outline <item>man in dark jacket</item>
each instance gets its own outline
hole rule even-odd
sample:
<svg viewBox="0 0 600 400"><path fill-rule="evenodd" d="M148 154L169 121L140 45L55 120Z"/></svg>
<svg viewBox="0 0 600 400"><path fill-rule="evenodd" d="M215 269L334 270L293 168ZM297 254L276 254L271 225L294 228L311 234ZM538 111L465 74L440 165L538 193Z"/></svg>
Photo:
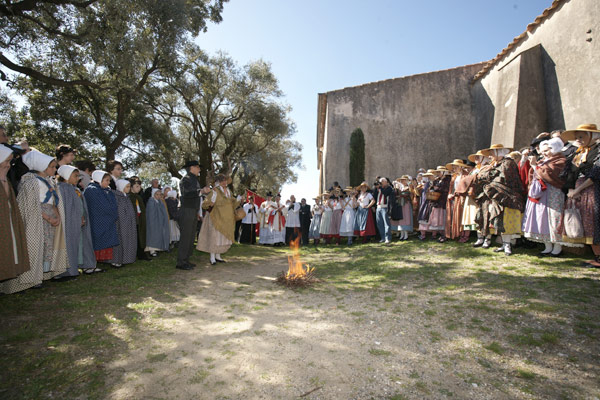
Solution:
<svg viewBox="0 0 600 400"><path fill-rule="evenodd" d="M196 265L189 261L193 251L194 240L196 235L196 229L199 217L198 213L200 206L200 197L202 193L210 191L210 189L202 188L198 180L198 176L201 167L198 161L188 161L184 166L188 174L180 180L180 192L181 206L179 211L180 223L180 238L176 268L184 270L190 270Z"/></svg>
<svg viewBox="0 0 600 400"><path fill-rule="evenodd" d="M393 190L388 179L384 177L379 179L381 186L374 194L374 196L376 203L376 222L380 236L381 236L380 243L384 242L388 245L391 241L391 227L389 210L390 210L394 194Z"/></svg>
<svg viewBox="0 0 600 400"><path fill-rule="evenodd" d="M306 199L302 198L301 200L299 213L301 229L301 237L302 245L309 245L309 230L311 222L312 217L311 212L311 207L306 203Z"/></svg>

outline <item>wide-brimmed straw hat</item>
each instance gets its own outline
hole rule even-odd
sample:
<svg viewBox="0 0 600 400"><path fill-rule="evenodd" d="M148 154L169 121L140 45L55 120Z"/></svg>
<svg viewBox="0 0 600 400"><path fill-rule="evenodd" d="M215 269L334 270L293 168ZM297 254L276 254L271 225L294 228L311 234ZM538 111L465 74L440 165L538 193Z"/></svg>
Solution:
<svg viewBox="0 0 600 400"><path fill-rule="evenodd" d="M407 175L403 175L399 178L397 179L401 180L411 180L411 178Z"/></svg>
<svg viewBox="0 0 600 400"><path fill-rule="evenodd" d="M471 154L466 158L470 161L474 163L478 162L477 161L475 157L481 156L484 157L486 156L482 153L482 150L478 150L476 153L472 154Z"/></svg>
<svg viewBox="0 0 600 400"><path fill-rule="evenodd" d="M506 149L512 152L513 148L506 147L501 144L495 144L490 147L490 148L482 150L481 149L481 153L485 156L490 156L494 150L497 150Z"/></svg>
<svg viewBox="0 0 600 400"><path fill-rule="evenodd" d="M575 133L579 131L580 132L585 132L600 133L598 129L596 124L581 124L583 125L579 125L576 129L564 131L561 135L561 139L565 142L567 141L571 141L575 139Z"/></svg>
<svg viewBox="0 0 600 400"><path fill-rule="evenodd" d="M430 174L435 175L434 172L438 171L435 169L428 169L426 173L426 174ZM423 176L425 175L424 173Z"/></svg>
<svg viewBox="0 0 600 400"><path fill-rule="evenodd" d="M464 162L463 160L459 159L454 159L453 162L446 164L446 168L449 170L454 166L458 166L464 168L468 167Z"/></svg>
<svg viewBox="0 0 600 400"><path fill-rule="evenodd" d="M432 173L428 171L429 172L427 172L421 175L424 177L434 177L436 176Z"/></svg>
<svg viewBox="0 0 600 400"><path fill-rule="evenodd" d="M348 186L343 190L347 192L351 191L354 191L355 189L355 188L351 186Z"/></svg>
<svg viewBox="0 0 600 400"><path fill-rule="evenodd" d="M356 189L360 191L362 187L366 187L367 190L370 190L370 188L366 181L363 181Z"/></svg>

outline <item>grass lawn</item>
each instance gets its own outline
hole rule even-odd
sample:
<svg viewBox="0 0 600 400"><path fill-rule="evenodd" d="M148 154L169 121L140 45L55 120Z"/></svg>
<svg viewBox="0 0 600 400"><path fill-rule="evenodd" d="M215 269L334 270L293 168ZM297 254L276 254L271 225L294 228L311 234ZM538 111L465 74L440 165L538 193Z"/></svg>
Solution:
<svg viewBox="0 0 600 400"><path fill-rule="evenodd" d="M447 398L540 398L591 399L600 397L600 271L581 269L579 258L538 258L533 250L516 249L512 257L460 244L410 241L378 244L302 248L303 261L313 266L322 282L307 289L293 291L274 284L275 275L286 267L287 248L235 245L225 256L227 263L208 268L208 257L196 251L193 261L199 265L193 272L174 269L176 254L165 254L150 262L144 262L63 283L47 282L44 288L0 297L0 322L0 398L223 398L383 398L396 399Z"/></svg>

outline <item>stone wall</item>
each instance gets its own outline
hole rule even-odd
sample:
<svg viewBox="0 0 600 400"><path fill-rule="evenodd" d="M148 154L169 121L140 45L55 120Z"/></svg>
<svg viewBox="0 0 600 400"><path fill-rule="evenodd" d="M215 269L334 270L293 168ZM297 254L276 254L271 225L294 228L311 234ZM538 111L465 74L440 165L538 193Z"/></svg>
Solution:
<svg viewBox="0 0 600 400"><path fill-rule="evenodd" d="M600 0L572 0L561 2L537 23L530 24L523 38L502 55L494 64L476 83L482 86L492 100L494 108L492 143L501 143L521 147L530 143L531 139L541 132L575 127L584 123L600 123L600 108L598 98L600 86L600 12Z"/></svg>
<svg viewBox="0 0 600 400"><path fill-rule="evenodd" d="M360 127L365 135L365 177L370 183L379 174L393 179L405 173L413 175L419 167L432 168L455 158L464 157L476 150L476 143L489 143L489 132L487 138L478 138L479 133L476 128L476 109L473 105L470 82L476 72L482 69L482 63L453 69L382 81L326 93L325 127L318 134L323 136L321 167L321 190L329 188L335 180L345 186L349 181L349 144L351 132Z"/></svg>

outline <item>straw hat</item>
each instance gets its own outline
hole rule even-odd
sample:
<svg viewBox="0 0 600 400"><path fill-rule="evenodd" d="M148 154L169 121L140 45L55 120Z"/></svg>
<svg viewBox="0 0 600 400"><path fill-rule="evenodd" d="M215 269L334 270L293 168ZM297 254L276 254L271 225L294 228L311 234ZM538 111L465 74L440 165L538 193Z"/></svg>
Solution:
<svg viewBox="0 0 600 400"><path fill-rule="evenodd" d="M596 124L581 124L583 125L579 125L576 129L564 131L561 135L561 138L564 142L574 140L575 136L575 133L579 131L582 132L600 133L598 129Z"/></svg>
<svg viewBox="0 0 600 400"><path fill-rule="evenodd" d="M454 166L458 166L464 168L469 167L460 159L454 159L454 161L450 163L446 164L446 168L449 170Z"/></svg>
<svg viewBox="0 0 600 400"><path fill-rule="evenodd" d="M475 154L471 154L467 157L470 162L476 163L477 162L475 158L475 157L480 156L485 157L485 156L482 152L482 150L478 150Z"/></svg>
<svg viewBox="0 0 600 400"><path fill-rule="evenodd" d="M434 177L436 176L432 173L428 171L428 172L425 173L421 176L426 177Z"/></svg>
<svg viewBox="0 0 600 400"><path fill-rule="evenodd" d="M399 178L397 179L401 180L411 180L411 178L407 175L403 175Z"/></svg>
<svg viewBox="0 0 600 400"><path fill-rule="evenodd" d="M321 200L321 196L317 196L311 199L315 200Z"/></svg>
<svg viewBox="0 0 600 400"><path fill-rule="evenodd" d="M436 170L439 171L447 171L448 169L447 170L446 166L437 166Z"/></svg>
<svg viewBox="0 0 600 400"><path fill-rule="evenodd" d="M426 173L426 174L430 174L435 175L434 173L438 171L434 169L428 169ZM425 176L425 174L422 175Z"/></svg>
<svg viewBox="0 0 600 400"><path fill-rule="evenodd" d="M481 151L482 154L486 156L490 156L491 155L493 150L508 149L506 150L512 151L513 149L514 148L505 147L501 144L495 144L490 147L490 148L482 150Z"/></svg>
<svg viewBox="0 0 600 400"><path fill-rule="evenodd" d="M321 198L322 197L330 196L330 195L329 191L325 191L321 194Z"/></svg>
<svg viewBox="0 0 600 400"><path fill-rule="evenodd" d="M351 186L348 186L343 190L347 192L351 191L354 191L355 189L355 188Z"/></svg>
<svg viewBox="0 0 600 400"><path fill-rule="evenodd" d="M366 187L367 190L370 190L370 188L367 183L368 182L364 181L357 187L357 191L358 190L360 191L362 187Z"/></svg>

